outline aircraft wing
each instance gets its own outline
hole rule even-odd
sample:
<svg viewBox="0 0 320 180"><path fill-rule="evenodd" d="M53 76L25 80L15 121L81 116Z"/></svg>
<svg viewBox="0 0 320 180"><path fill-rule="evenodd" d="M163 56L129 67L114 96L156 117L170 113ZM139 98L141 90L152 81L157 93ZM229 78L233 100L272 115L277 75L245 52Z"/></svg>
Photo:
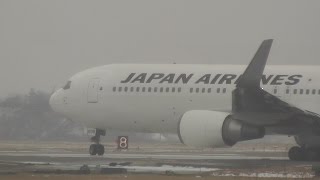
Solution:
<svg viewBox="0 0 320 180"><path fill-rule="evenodd" d="M262 89L260 85L261 80L266 63L271 47L273 40L269 39L262 42L258 50L250 63L244 72L235 89L232 93L232 112L234 118L246 123L266 127L292 127L297 129L297 131L306 131L311 132L314 134L320 134L320 115L309 111L300 109L284 101Z"/></svg>

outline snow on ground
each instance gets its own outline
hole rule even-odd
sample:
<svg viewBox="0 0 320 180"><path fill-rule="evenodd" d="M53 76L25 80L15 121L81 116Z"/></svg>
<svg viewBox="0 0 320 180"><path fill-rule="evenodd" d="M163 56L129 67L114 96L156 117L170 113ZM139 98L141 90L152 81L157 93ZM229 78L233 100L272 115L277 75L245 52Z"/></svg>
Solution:
<svg viewBox="0 0 320 180"><path fill-rule="evenodd" d="M286 172L280 173L265 172L263 173L241 173L237 174L231 173L222 174L218 173L213 173L212 176L219 176L223 177L227 176L238 177L259 177L278 178L313 178L314 176L314 174L312 173L284 173Z"/></svg>

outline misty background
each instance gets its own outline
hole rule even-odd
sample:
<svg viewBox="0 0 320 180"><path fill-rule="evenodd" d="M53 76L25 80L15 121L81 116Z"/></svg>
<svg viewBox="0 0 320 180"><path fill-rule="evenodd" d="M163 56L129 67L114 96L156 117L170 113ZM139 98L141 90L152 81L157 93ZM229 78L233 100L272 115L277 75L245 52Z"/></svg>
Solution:
<svg viewBox="0 0 320 180"><path fill-rule="evenodd" d="M50 141L88 141L91 137L87 136L85 127L80 124L71 121L53 111L50 106L49 103L50 94L48 93L31 89L29 93L10 96L0 101L0 140L15 140ZM115 142L117 136L126 135L130 137L130 141L139 142L179 142L177 135L165 134L138 133L130 132L107 131L106 137L102 137L103 142L109 141L110 142Z"/></svg>
<svg viewBox="0 0 320 180"><path fill-rule="evenodd" d="M48 98L53 90L61 87L70 76L87 68L101 65L117 63L151 63L230 64L247 64L263 39L275 38L268 64L283 64L318 65L320 57L320 19L320 1L316 0L240 0L203 0L199 1L177 0L132 0L92 0L88 1L80 0L0 0L0 105L0 138L32 138L48 139L65 137L76 138L83 138L81 134L83 127L67 120L52 112L48 105Z"/></svg>

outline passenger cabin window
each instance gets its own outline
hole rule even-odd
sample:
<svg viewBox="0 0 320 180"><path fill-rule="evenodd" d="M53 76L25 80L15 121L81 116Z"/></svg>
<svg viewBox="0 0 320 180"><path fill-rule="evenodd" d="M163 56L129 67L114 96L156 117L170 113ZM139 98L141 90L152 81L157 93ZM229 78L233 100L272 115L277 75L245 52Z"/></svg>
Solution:
<svg viewBox="0 0 320 180"><path fill-rule="evenodd" d="M211 93L211 88L208 88L208 93Z"/></svg>
<svg viewBox="0 0 320 180"><path fill-rule="evenodd" d="M226 88L223 88L223 93L226 93Z"/></svg>
<svg viewBox="0 0 320 180"><path fill-rule="evenodd" d="M301 89L300 90L300 94L303 94L303 91L305 90Z"/></svg>
<svg viewBox="0 0 320 180"><path fill-rule="evenodd" d="M120 93L122 91L122 87L119 87L118 90Z"/></svg>
<svg viewBox="0 0 320 180"><path fill-rule="evenodd" d="M125 87L124 90L126 93L128 91L128 87Z"/></svg>
<svg viewBox="0 0 320 180"><path fill-rule="evenodd" d="M163 92L163 87L161 87L160 90L160 92Z"/></svg>
<svg viewBox="0 0 320 180"><path fill-rule="evenodd" d="M294 89L293 94L297 94L297 89Z"/></svg>
<svg viewBox="0 0 320 180"><path fill-rule="evenodd" d="M148 92L151 92L152 90L152 88L150 86L148 89Z"/></svg>
<svg viewBox="0 0 320 180"><path fill-rule="evenodd" d="M166 92L169 92L169 87L167 87L166 90Z"/></svg>
<svg viewBox="0 0 320 180"><path fill-rule="evenodd" d="M113 92L117 91L116 90L116 87L113 87Z"/></svg>
<svg viewBox="0 0 320 180"><path fill-rule="evenodd" d="M190 88L190 93L193 93L193 88Z"/></svg>
<svg viewBox="0 0 320 180"><path fill-rule="evenodd" d="M145 87L143 87L142 90L142 92L145 92Z"/></svg>
<svg viewBox="0 0 320 180"><path fill-rule="evenodd" d="M157 92L157 87L154 87L154 92Z"/></svg>
<svg viewBox="0 0 320 180"><path fill-rule="evenodd" d="M202 93L205 93L205 88L202 88Z"/></svg>
<svg viewBox="0 0 320 180"><path fill-rule="evenodd" d="M132 93L134 91L134 87L131 87L130 90Z"/></svg>
<svg viewBox="0 0 320 180"><path fill-rule="evenodd" d="M172 91L173 92L175 92L175 88L173 86Z"/></svg>
<svg viewBox="0 0 320 180"><path fill-rule="evenodd" d="M65 90L72 88L71 87L71 81L68 81L64 87L62 88Z"/></svg>
<svg viewBox="0 0 320 180"><path fill-rule="evenodd" d="M310 92L310 90L308 88L306 91L307 96Z"/></svg>
<svg viewBox="0 0 320 180"><path fill-rule="evenodd" d="M181 92L181 88L179 86L178 91L179 92Z"/></svg>
<svg viewBox="0 0 320 180"><path fill-rule="evenodd" d="M136 92L139 92L140 91L140 87L136 87Z"/></svg>
<svg viewBox="0 0 320 180"><path fill-rule="evenodd" d="M314 88L312 91L313 96L315 93L316 95L316 90Z"/></svg>
<svg viewBox="0 0 320 180"><path fill-rule="evenodd" d="M196 93L199 93L199 88L196 88Z"/></svg>
<svg viewBox="0 0 320 180"><path fill-rule="evenodd" d="M220 93L220 88L217 88L217 93Z"/></svg>

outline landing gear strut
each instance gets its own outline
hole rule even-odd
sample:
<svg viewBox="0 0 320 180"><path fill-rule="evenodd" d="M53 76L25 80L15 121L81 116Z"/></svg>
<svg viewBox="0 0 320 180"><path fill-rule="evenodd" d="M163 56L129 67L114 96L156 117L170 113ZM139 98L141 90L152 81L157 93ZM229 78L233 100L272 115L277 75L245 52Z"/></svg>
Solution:
<svg viewBox="0 0 320 180"><path fill-rule="evenodd" d="M290 160L299 161L319 161L320 159L320 149L318 148L309 148L294 146L289 150L288 155Z"/></svg>
<svg viewBox="0 0 320 180"><path fill-rule="evenodd" d="M97 155L102 156L104 154L105 150L104 146L100 144L100 138L101 136L105 136L106 132L107 131L99 129L90 130L93 132L89 132L89 130L88 129L88 134L94 134L94 135L91 139L92 142L94 142L94 144L91 144L89 150L90 155Z"/></svg>

